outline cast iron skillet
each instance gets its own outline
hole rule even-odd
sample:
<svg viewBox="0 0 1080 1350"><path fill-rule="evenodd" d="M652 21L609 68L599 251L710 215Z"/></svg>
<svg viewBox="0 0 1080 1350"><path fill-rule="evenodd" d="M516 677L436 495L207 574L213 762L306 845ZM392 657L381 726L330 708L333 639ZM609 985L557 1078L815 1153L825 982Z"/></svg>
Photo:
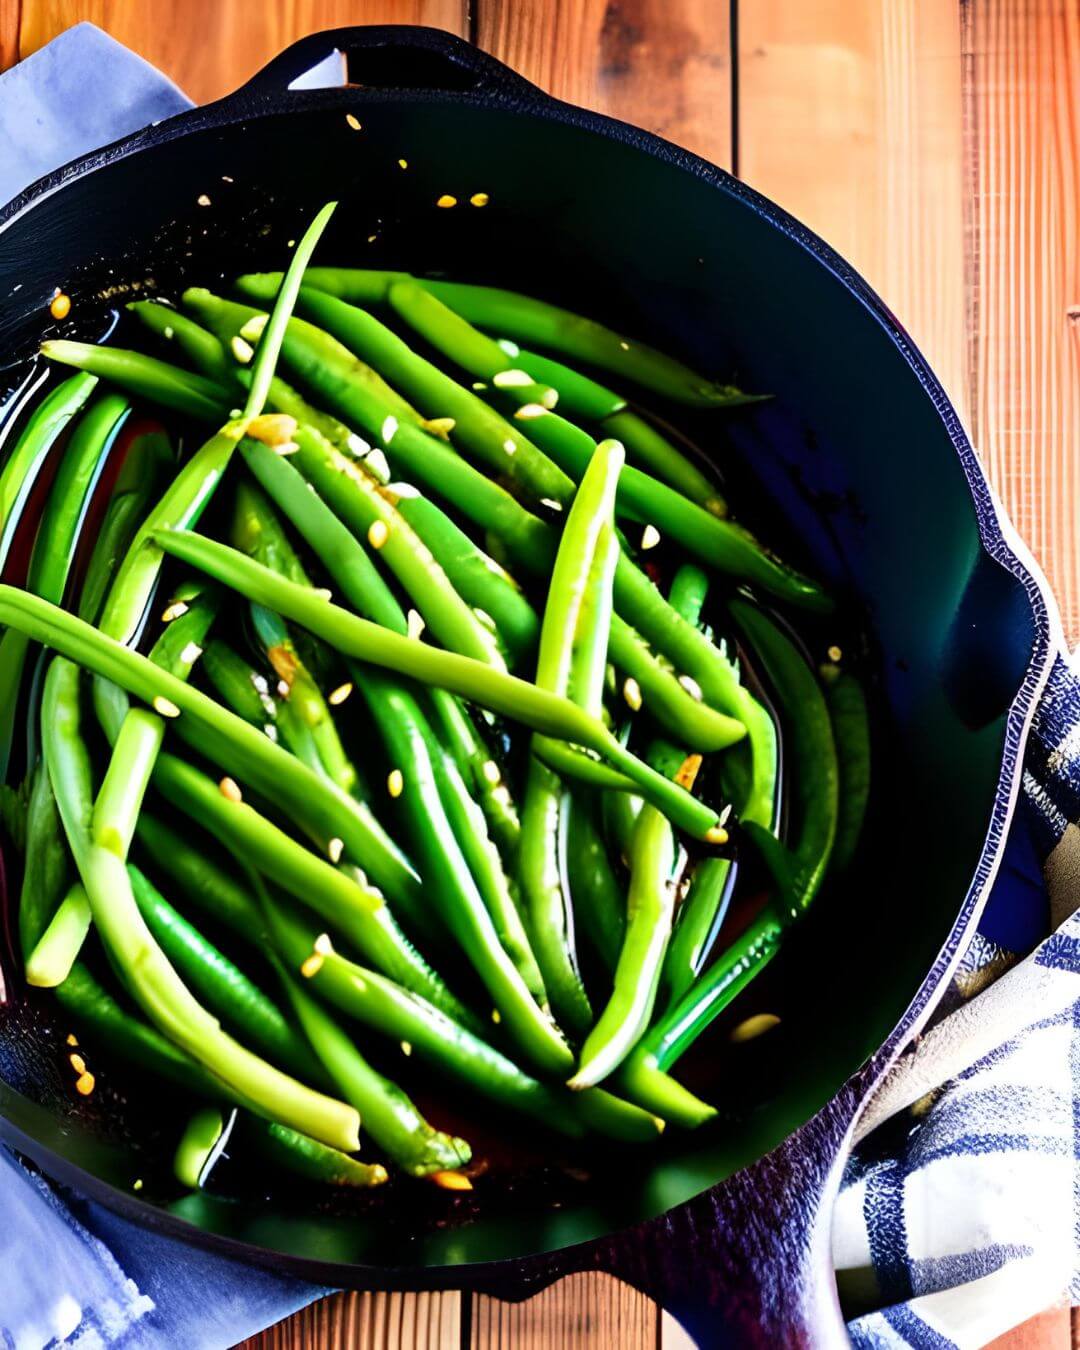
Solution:
<svg viewBox="0 0 1080 1350"><path fill-rule="evenodd" d="M60 281L74 296L78 332L91 334L114 295L280 263L282 246L329 195L343 202L320 256L513 285L608 320L703 369L778 396L755 411L689 426L738 484L733 493L792 557L843 594L873 640L866 660L875 714L875 787L869 829L852 884L825 893L743 1009L780 1011L781 1029L738 1053L718 1034L696 1072L723 1114L714 1130L590 1167L590 1176L480 1185L468 1210L415 1186L372 1210L311 1210L287 1198L177 1197L163 1176L135 1197L130 1184L172 1128L166 1106L137 1084L76 1107L65 1084L61 1032L49 1005L29 1002L8 963L8 1003L0 1021L0 1112L3 1134L50 1173L149 1225L285 1270L336 1284L414 1287L464 1283L518 1296L571 1269L608 1268L662 1298L708 1343L840 1334L828 1257L827 1198L845 1135L869 1088L924 1020L985 900L1012 810L1025 731L1051 656L1049 607L1013 547L953 408L904 332L862 280L811 233L724 171L636 129L554 101L466 43L429 29L377 28L334 31L296 43L233 97L169 120L67 167L29 189L0 215L0 352L13 362L31 352L47 326L47 299ZM351 86L293 93L288 82L336 47L349 54ZM490 192L487 209L436 210L437 196Z"/></svg>

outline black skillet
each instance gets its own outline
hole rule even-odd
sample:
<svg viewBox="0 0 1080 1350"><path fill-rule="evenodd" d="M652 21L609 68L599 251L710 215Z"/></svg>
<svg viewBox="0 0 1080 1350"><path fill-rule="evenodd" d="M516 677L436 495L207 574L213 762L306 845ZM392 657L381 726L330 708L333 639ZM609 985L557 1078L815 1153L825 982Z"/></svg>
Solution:
<svg viewBox="0 0 1080 1350"><path fill-rule="evenodd" d="M875 788L867 833L852 882L824 894L765 979L738 1006L782 1015L776 1032L737 1051L717 1028L693 1068L698 1086L721 1105L721 1122L691 1138L669 1139L654 1153L592 1158L587 1168L497 1170L461 1202L416 1186L354 1212L271 1191L178 1197L153 1161L173 1127L175 1107L118 1071L90 1105L73 1101L62 1066L62 1026L51 1005L28 998L9 959L3 967L9 998L0 1016L0 1113L3 1135L53 1175L144 1223L288 1272L338 1285L392 1287L472 1286L518 1297L574 1269L608 1269L665 1301L706 1344L830 1340L842 1331L828 1251L828 1205L848 1129L873 1084L926 1018L987 898L1013 807L1026 728L1052 658L1052 612L1015 549L952 407L905 333L864 283L816 237L726 172L644 132L555 101L470 45L430 29L368 28L317 34L288 49L235 95L143 131L39 181L0 213L0 349L13 383L50 323L46 305L58 281L74 296L72 331L92 337L121 296L281 263L285 244L328 196L343 203L320 257L509 284L608 320L705 370L777 396L752 412L682 424L719 461L750 516L793 558L847 597L853 625L870 634L864 668L875 702ZM288 83L336 47L348 55L351 84L343 89L291 92ZM436 210L441 193L465 200L477 190L491 194L487 209ZM151 1179L136 1197L131 1176L144 1169Z"/></svg>

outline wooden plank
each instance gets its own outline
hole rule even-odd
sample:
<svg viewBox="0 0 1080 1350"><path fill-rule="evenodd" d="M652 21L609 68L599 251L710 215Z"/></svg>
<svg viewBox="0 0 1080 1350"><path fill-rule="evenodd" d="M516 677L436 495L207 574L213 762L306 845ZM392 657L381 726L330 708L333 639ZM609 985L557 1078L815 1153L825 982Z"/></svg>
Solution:
<svg viewBox="0 0 1080 1350"><path fill-rule="evenodd" d="M658 1338L658 1309L646 1296L605 1274L574 1274L523 1303L513 1304L482 1296L473 1297L471 1350L613 1350L655 1350Z"/></svg>
<svg viewBox="0 0 1080 1350"><path fill-rule="evenodd" d="M174 0L168 4L134 0L35 0L23 4L18 53L25 56L74 23L90 19L170 75L196 102L206 102L232 91L286 45L312 31L352 24L393 23L427 24L465 35L468 30L467 0L291 0L287 3L266 3L262 0ZM16 0L0 0L10 7Z"/></svg>
<svg viewBox="0 0 1080 1350"><path fill-rule="evenodd" d="M460 1350L462 1294L455 1292L432 1292L415 1294L381 1293L342 1293L313 1304L287 1320L244 1342L240 1350Z"/></svg>
<svg viewBox="0 0 1080 1350"><path fill-rule="evenodd" d="M645 127L728 168L731 162L731 114L728 4L710 0L549 0L545 3L522 3L518 0L480 0L475 16L475 37L479 45L555 96Z"/></svg>
<svg viewBox="0 0 1080 1350"><path fill-rule="evenodd" d="M739 98L739 162L741 176L818 232L867 278L908 328L963 414L967 404L967 357L965 331L962 97L959 18L956 0L801 0L758 0L740 7L738 42Z"/></svg>
<svg viewBox="0 0 1080 1350"><path fill-rule="evenodd" d="M985 1350L1071 1350L1072 1342L1070 1309L1066 1308L1050 1310L1036 1317L989 1343Z"/></svg>
<svg viewBox="0 0 1080 1350"><path fill-rule="evenodd" d="M968 75L967 123L973 264L970 347L973 382L972 429L996 489L1048 575L1061 605L1066 632L1073 642L1080 636L1080 344L1073 315L1080 304L1080 157L1080 12L1074 0L986 0L964 8L963 46Z"/></svg>

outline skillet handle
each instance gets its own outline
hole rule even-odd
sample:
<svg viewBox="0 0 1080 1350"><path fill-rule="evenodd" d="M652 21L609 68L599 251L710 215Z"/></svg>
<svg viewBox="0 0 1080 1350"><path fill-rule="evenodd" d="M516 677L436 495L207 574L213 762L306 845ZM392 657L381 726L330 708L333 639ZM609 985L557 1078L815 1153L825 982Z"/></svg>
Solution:
<svg viewBox="0 0 1080 1350"><path fill-rule="evenodd" d="M346 60L348 83L374 89L440 90L506 96L519 103L547 99L541 90L496 59L454 34L428 27L398 25L343 27L304 36L281 52L228 99L245 100L280 94L320 61L339 51Z"/></svg>

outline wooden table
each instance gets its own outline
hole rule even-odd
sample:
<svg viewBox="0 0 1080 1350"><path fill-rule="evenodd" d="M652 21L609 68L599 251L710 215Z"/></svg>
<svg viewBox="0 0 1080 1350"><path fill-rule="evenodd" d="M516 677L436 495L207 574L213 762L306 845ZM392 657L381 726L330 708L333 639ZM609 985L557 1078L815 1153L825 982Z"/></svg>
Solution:
<svg viewBox="0 0 1080 1350"><path fill-rule="evenodd" d="M0 0L0 68L25 55L80 18L93 20L167 72L195 99L206 101L233 88L282 46L313 29L356 23L423 23L466 35L553 94L653 129L741 175L821 233L875 285L926 353L965 419L1000 496L1055 587L1070 641L1080 638L1080 230L1080 0L714 0L315 0ZM642 1296L603 1275L572 1278L518 1307L456 1294L337 1296L248 1343L252 1349L347 1346L418 1350L615 1346L627 1350L685 1345L681 1331ZM998 1345L1059 1350L1071 1344L1069 1313L1054 1311L1013 1333Z"/></svg>

